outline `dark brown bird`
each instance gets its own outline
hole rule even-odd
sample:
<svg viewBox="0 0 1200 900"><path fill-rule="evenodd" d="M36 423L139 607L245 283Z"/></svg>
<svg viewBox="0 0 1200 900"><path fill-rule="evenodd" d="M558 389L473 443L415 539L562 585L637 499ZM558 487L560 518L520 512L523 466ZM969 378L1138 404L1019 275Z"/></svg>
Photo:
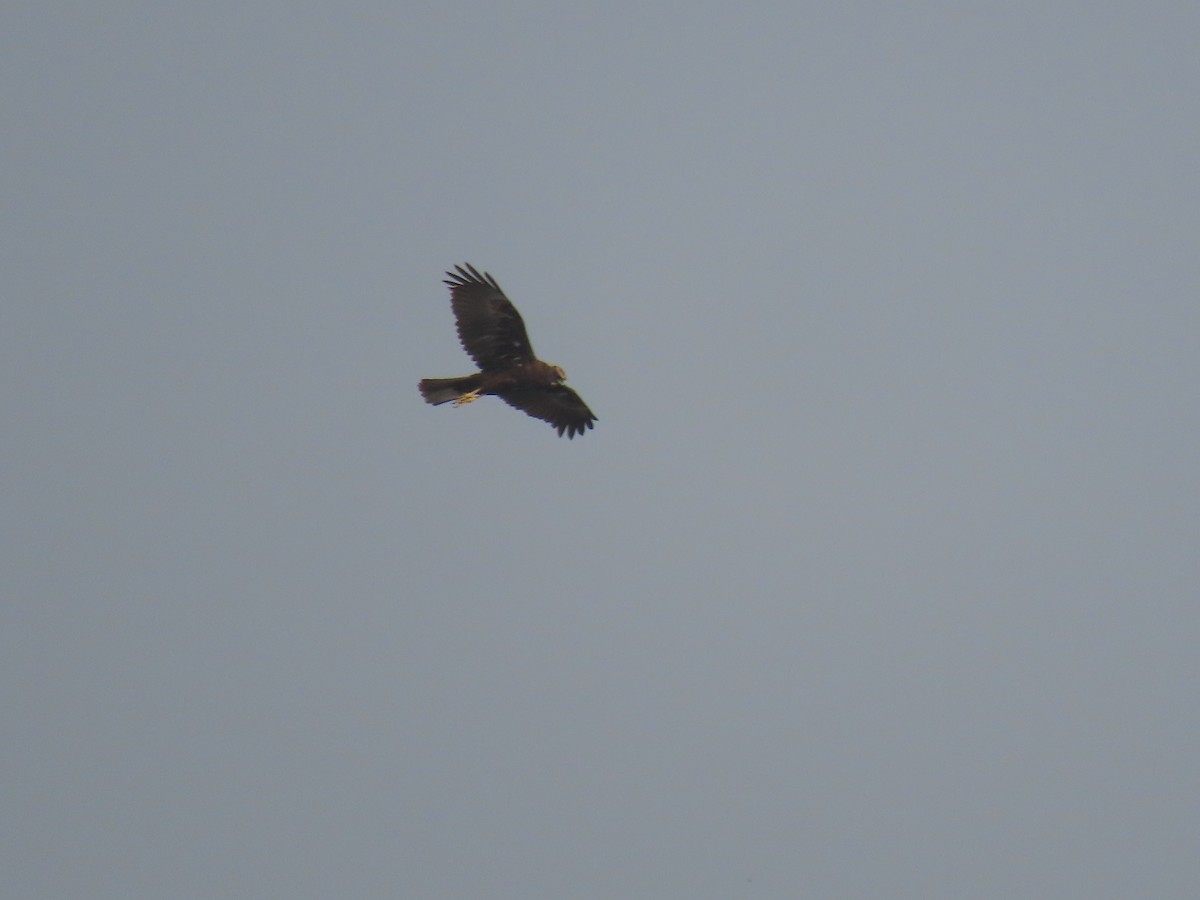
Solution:
<svg viewBox="0 0 1200 900"><path fill-rule="evenodd" d="M491 275L479 272L468 263L446 274L460 343L482 371L459 378L423 379L418 388L427 403L436 405L452 401L455 407L472 402L482 395L496 395L510 405L552 425L561 437L565 433L569 439L593 427L596 417L574 390L565 385L566 374L560 367L543 362L535 357L521 316Z"/></svg>

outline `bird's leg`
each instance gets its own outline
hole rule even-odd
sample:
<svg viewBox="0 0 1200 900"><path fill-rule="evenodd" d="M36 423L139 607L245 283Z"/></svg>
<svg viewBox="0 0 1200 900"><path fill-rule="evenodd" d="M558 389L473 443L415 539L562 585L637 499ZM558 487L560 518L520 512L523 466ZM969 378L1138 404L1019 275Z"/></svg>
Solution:
<svg viewBox="0 0 1200 900"><path fill-rule="evenodd" d="M479 389L474 389L463 394L453 401L453 406L458 407L472 402L478 399L480 395Z"/></svg>

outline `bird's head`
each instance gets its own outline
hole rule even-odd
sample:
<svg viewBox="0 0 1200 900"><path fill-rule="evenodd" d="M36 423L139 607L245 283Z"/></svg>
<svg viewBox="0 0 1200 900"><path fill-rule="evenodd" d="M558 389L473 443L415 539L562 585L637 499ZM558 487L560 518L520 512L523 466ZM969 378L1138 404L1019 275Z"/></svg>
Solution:
<svg viewBox="0 0 1200 900"><path fill-rule="evenodd" d="M552 368L556 375L559 383L562 383L566 381L566 373L560 366L554 365Z"/></svg>

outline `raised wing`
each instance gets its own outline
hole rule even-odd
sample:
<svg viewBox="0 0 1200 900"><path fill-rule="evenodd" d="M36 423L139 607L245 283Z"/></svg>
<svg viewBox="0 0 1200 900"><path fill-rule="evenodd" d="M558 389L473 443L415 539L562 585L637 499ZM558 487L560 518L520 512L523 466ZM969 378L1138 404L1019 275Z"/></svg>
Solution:
<svg viewBox="0 0 1200 900"><path fill-rule="evenodd" d="M597 418L574 390L564 385L556 385L550 387L511 391L505 391L499 395L506 403L554 426L560 437L565 433L570 439L592 427Z"/></svg>
<svg viewBox="0 0 1200 900"><path fill-rule="evenodd" d="M446 284L450 287L452 307L456 318L457 331L461 344L481 370L501 369L531 361L535 358L520 314L504 294L495 279L487 273L481 274L468 263L464 266L456 266L456 272L447 272Z"/></svg>

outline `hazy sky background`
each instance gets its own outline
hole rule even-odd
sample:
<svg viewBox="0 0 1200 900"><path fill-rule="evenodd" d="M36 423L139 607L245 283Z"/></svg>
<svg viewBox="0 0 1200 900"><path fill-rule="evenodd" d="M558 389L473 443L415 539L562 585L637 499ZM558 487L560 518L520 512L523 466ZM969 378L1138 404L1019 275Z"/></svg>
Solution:
<svg viewBox="0 0 1200 900"><path fill-rule="evenodd" d="M0 14L3 422L0 892L15 898L1103 898L1200 897L1200 6L1192 2L616 3L10 2ZM539 356L562 365L601 421L572 442L491 398L459 410L422 404L416 380L472 370L456 340L442 271L466 260L494 274L523 313Z"/></svg>

